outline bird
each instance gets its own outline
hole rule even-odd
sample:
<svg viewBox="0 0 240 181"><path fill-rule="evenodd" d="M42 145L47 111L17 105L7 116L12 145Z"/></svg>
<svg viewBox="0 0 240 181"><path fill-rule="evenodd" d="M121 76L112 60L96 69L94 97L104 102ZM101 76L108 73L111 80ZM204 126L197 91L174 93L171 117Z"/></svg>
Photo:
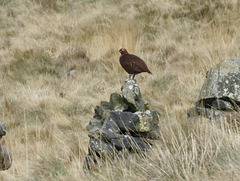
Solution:
<svg viewBox="0 0 240 181"><path fill-rule="evenodd" d="M121 48L119 51L119 52L121 55L119 59L119 61L124 70L129 74L129 79L131 79L131 75L133 80L135 76L135 75L144 72L148 72L146 73L152 74L152 73L148 68L146 64L142 59L135 55L131 54L129 54L127 50L125 48Z"/></svg>

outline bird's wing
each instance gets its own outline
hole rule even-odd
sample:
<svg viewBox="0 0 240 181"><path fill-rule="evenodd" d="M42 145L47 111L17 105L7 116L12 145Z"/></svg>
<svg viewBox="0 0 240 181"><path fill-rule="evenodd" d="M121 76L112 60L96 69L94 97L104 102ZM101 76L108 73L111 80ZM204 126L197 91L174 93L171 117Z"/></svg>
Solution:
<svg viewBox="0 0 240 181"><path fill-rule="evenodd" d="M120 59L120 63L123 67L127 66L128 67L132 66L132 61L129 61L127 57L121 57Z"/></svg>
<svg viewBox="0 0 240 181"><path fill-rule="evenodd" d="M132 57L132 64L134 65L131 65L135 67L135 71L139 72L146 71L146 67L147 67L146 63L140 58L138 56L132 55L131 59Z"/></svg>

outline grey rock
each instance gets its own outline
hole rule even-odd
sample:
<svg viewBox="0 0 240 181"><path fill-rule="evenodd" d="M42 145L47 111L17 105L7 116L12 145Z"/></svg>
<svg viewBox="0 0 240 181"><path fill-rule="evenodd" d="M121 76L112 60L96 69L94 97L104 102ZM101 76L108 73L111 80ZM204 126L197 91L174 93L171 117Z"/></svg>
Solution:
<svg viewBox="0 0 240 181"><path fill-rule="evenodd" d="M12 164L12 156L10 151L6 148L4 148L0 146L0 170L6 170L10 168Z"/></svg>
<svg viewBox="0 0 240 181"><path fill-rule="evenodd" d="M96 106L95 109L95 118L99 118L103 120L105 120L109 115L110 109L105 108L107 107L101 106Z"/></svg>
<svg viewBox="0 0 240 181"><path fill-rule="evenodd" d="M139 134L138 136L148 139L156 140L159 139L160 135L160 129L158 125L154 125L150 131L145 132L141 132L137 133Z"/></svg>
<svg viewBox="0 0 240 181"><path fill-rule="evenodd" d="M218 110L229 111L233 111L235 109L231 102L223 100L224 99L217 99L219 98L215 99L212 103L212 108Z"/></svg>
<svg viewBox="0 0 240 181"><path fill-rule="evenodd" d="M92 118L89 123L89 125L93 126L100 127L103 125L103 121L99 119L95 118ZM87 129L89 130L88 127Z"/></svg>
<svg viewBox="0 0 240 181"><path fill-rule="evenodd" d="M110 109L108 110L110 110L111 106L110 108L110 102L105 101L101 101L100 105L106 110Z"/></svg>
<svg viewBox="0 0 240 181"><path fill-rule="evenodd" d="M124 84L121 89L122 91L122 95L113 92L110 96L110 102L102 101L100 105L95 107L95 112L94 116L90 121L87 127L88 133L89 138L90 136L88 155L85 157L84 166L85 169L95 169L93 168L99 164L98 160L104 160L103 157L107 156L112 158L117 155L121 152L127 152L132 151L141 152L151 148L151 143L156 140L159 136L159 114L157 111L151 110L149 101L143 101L140 90L136 80L126 80Z"/></svg>
<svg viewBox="0 0 240 181"><path fill-rule="evenodd" d="M189 120L191 120L191 118L195 118L194 119L200 116L208 118L211 120L212 119L219 119L222 114L222 111L221 110L211 109L213 108L199 107L193 107L195 108L191 108L187 110L188 121Z"/></svg>
<svg viewBox="0 0 240 181"><path fill-rule="evenodd" d="M138 115L135 114L131 112L112 111L111 110L110 115L111 119L115 121L117 125L120 129L122 131L137 131L137 127L136 126L138 125L140 120L139 119Z"/></svg>
<svg viewBox="0 0 240 181"><path fill-rule="evenodd" d="M119 127L115 121L110 117L106 119L102 127L101 131L101 135L102 135L104 139L106 139L110 141L112 139L120 137L120 133L121 131Z"/></svg>
<svg viewBox="0 0 240 181"><path fill-rule="evenodd" d="M150 145L143 141L141 138L137 137L127 136L129 135L125 135L120 138L116 139L112 139L111 142L117 149L117 150L128 149L132 151L142 151L146 150L150 148Z"/></svg>
<svg viewBox="0 0 240 181"><path fill-rule="evenodd" d="M121 89L123 97L124 97L125 101L133 111L133 112L138 111L145 111L145 103L143 99L142 98L139 86L136 81L137 80L131 79L127 79L123 85Z"/></svg>
<svg viewBox="0 0 240 181"><path fill-rule="evenodd" d="M112 145L100 139L90 139L89 144L90 153L92 154L96 153L102 156L111 156L109 157L113 156L114 152L114 149Z"/></svg>
<svg viewBox="0 0 240 181"><path fill-rule="evenodd" d="M112 93L110 96L110 107L112 110L121 111L127 110L128 106L124 101L121 95L117 93Z"/></svg>
<svg viewBox="0 0 240 181"><path fill-rule="evenodd" d="M151 130L157 125L159 124L159 115L157 111L151 110L146 110L148 111L140 112L136 112L133 114L137 114L139 118L139 121L137 125L136 123L136 131L143 132L147 132Z"/></svg>
<svg viewBox="0 0 240 181"><path fill-rule="evenodd" d="M204 82L200 92L199 98L194 108L188 109L187 113L188 117L195 117L199 115L207 117L211 119L220 117L222 111L238 111L240 103L240 57L235 59L229 59L223 60L214 66L207 72L206 79Z"/></svg>
<svg viewBox="0 0 240 181"><path fill-rule="evenodd" d="M88 132L88 136L91 138L99 139L100 137L101 131L100 131L102 127L103 123L103 121L99 119L95 118L92 118L86 128L87 128Z"/></svg>
<svg viewBox="0 0 240 181"><path fill-rule="evenodd" d="M90 138L99 139L101 138L101 128L97 127L98 126L93 126L89 125L88 127L89 131L88 130L88 135Z"/></svg>
<svg viewBox="0 0 240 181"><path fill-rule="evenodd" d="M4 136L6 135L6 127L4 123L0 122L0 139Z"/></svg>
<svg viewBox="0 0 240 181"><path fill-rule="evenodd" d="M212 106L212 102L217 99L221 99L225 101L227 101L234 106L235 104L239 106L240 98L240 59L238 58L236 59L229 59L221 61L221 62L214 66L207 72L206 79L201 89L199 97L199 105L203 105L205 107L210 107Z"/></svg>

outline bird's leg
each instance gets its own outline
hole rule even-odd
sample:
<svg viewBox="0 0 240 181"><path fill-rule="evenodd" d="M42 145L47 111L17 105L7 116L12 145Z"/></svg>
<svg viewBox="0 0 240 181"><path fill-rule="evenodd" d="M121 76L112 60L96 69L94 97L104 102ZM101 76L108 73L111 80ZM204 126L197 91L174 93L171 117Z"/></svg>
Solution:
<svg viewBox="0 0 240 181"><path fill-rule="evenodd" d="M131 79L131 75L133 74L129 74L129 79Z"/></svg>
<svg viewBox="0 0 240 181"><path fill-rule="evenodd" d="M135 75L134 73L132 79L134 79Z"/></svg>

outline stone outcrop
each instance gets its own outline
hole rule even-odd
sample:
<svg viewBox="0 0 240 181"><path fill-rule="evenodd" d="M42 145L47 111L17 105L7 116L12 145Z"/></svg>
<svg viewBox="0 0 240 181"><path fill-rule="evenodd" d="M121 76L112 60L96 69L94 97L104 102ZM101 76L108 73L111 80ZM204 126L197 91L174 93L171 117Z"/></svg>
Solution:
<svg viewBox="0 0 240 181"><path fill-rule="evenodd" d="M145 101L142 97L139 86L136 81L137 80L127 79L121 89L122 95L115 93L111 93L109 102L103 101L102 100L101 104L95 107L95 113L93 117L87 126L88 133L89 139L89 149L88 154L85 159L84 168L89 169L93 168L97 163L97 158L103 159L106 158L112 158L120 152L124 150L131 152L140 152L148 150L152 147L151 142L158 137L159 125L158 127L159 119L159 114L156 110L151 110L150 107L149 102Z"/></svg>
<svg viewBox="0 0 240 181"><path fill-rule="evenodd" d="M240 99L240 58L230 59L224 60L213 66L207 73L206 78L200 92L199 98L197 102L195 107L188 110L188 117L201 116L205 116L209 118L217 118L222 112L226 113L227 112L239 111Z"/></svg>

